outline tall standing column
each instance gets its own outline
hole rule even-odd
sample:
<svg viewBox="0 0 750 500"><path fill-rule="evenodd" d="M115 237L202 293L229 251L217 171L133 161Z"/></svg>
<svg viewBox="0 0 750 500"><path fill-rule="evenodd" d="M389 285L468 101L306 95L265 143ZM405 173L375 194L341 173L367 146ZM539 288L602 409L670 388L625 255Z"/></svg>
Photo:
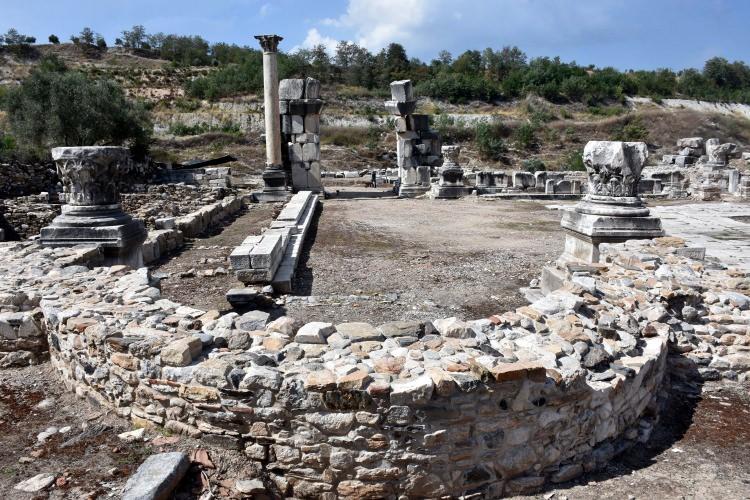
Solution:
<svg viewBox="0 0 750 500"><path fill-rule="evenodd" d="M259 35L255 37L259 42L263 50L264 102L266 147L266 167L262 175L264 183L263 191L257 195L258 200L265 202L283 201L287 199L286 182L286 175L283 169L283 163L281 151L281 130L279 116L279 85L277 67L277 56L278 44L283 38L277 35Z"/></svg>

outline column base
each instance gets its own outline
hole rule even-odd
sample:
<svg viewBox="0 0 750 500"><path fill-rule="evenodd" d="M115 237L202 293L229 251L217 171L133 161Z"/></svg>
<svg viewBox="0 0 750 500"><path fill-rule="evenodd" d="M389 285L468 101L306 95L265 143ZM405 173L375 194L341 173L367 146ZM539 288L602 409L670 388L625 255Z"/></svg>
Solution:
<svg viewBox="0 0 750 500"><path fill-rule="evenodd" d="M404 198L414 198L425 194L430 190L430 186L416 185L405 185L401 184L399 191L399 197Z"/></svg>
<svg viewBox="0 0 750 500"><path fill-rule="evenodd" d="M457 199L469 195L471 191L470 187L463 186L437 185L433 185L430 192L430 197L434 199Z"/></svg>
<svg viewBox="0 0 750 500"><path fill-rule="evenodd" d="M119 205L91 206L76 206L64 205L60 216L56 217L49 226L42 228L40 234L40 242L43 246L64 247L85 244L95 244L102 248L104 256L104 265L124 264L135 268L143 266L142 245L146 238L147 232L142 221L131 217L122 211Z"/></svg>

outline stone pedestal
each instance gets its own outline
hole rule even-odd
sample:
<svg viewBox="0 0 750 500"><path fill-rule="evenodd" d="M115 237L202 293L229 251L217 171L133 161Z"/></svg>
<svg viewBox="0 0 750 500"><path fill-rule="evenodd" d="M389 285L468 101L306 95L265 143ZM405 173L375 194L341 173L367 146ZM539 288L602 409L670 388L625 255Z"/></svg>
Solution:
<svg viewBox="0 0 750 500"><path fill-rule="evenodd" d="M52 156L56 163L58 174L63 182L65 203L61 215L55 218L50 226L41 229L40 243L47 246L71 246L79 244L97 244L104 248L105 265L122 264L138 267L143 265L141 246L146 237L146 230L142 221L134 219L122 211L119 201L118 182L126 173L126 168L129 162L129 152L126 147L61 147L52 149Z"/></svg>
<svg viewBox="0 0 750 500"><path fill-rule="evenodd" d="M444 159L444 163L440 170L440 177L437 185L432 185L431 197L436 198L459 198L468 195L472 189L463 185L463 170L458 164L458 157L460 153L460 146L442 146L442 154Z"/></svg>
<svg viewBox="0 0 750 500"><path fill-rule="evenodd" d="M604 243L617 243L632 239L642 239L658 237L664 234L659 217L651 217L649 212L638 195L638 184L643 166L648 154L645 143L624 142L590 141L584 149L584 161L588 175L589 193L574 209L565 211L561 223L566 233L565 250L558 262L582 261L588 263L599 262L599 244Z"/></svg>
<svg viewBox="0 0 750 500"><path fill-rule="evenodd" d="M277 66L277 58L278 44L283 38L277 35L259 35L254 37L259 41L263 51L264 103L266 150L266 167L262 175L264 183L263 191L255 195L257 200L263 202L271 202L286 201L289 197L287 190L287 176L284 170L281 151L281 133L279 113L279 86Z"/></svg>

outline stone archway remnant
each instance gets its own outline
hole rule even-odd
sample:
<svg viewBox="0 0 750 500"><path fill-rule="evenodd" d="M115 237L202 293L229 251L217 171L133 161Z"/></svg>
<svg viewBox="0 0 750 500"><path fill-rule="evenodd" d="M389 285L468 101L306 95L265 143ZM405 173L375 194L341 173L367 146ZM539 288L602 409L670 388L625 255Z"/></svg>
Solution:
<svg viewBox="0 0 750 500"><path fill-rule="evenodd" d="M103 146L88 146L84 147L60 147L52 149L52 156L57 166L57 172L63 183L65 204L60 215L54 219L50 226L41 229L41 245L57 247L84 244L97 244L104 249L105 264L125 264L139 268L143 263L141 246L147 235L143 222L123 212L120 202L118 184L125 176L131 160L129 151L126 147Z"/></svg>
<svg viewBox="0 0 750 500"><path fill-rule="evenodd" d="M266 166L262 176L264 183L264 187L261 193L255 194L259 202L271 202L286 201L288 197L286 186L286 173L284 172L281 148L281 132L279 110L279 85L277 63L278 44L283 38L278 35L255 35L263 50L264 104L265 122L266 158Z"/></svg>
<svg viewBox="0 0 750 500"><path fill-rule="evenodd" d="M396 116L397 150L397 161L401 183L398 196L405 197L414 197L427 193L430 189L431 167L439 167L442 163L442 156L441 151L442 141L440 135L429 128L429 116L422 114L414 114L417 102L414 96L411 80L401 80L390 83L392 99L384 103L385 107L389 114Z"/></svg>
<svg viewBox="0 0 750 500"><path fill-rule="evenodd" d="M589 141L584 149L583 158L588 173L588 194L571 210L564 211L561 224L566 233L566 245L561 261L581 261L594 264L599 261L599 244L604 243L617 243L632 239L648 239L664 235L660 219L652 216L637 193L642 170L648 155L647 145L643 142Z"/></svg>

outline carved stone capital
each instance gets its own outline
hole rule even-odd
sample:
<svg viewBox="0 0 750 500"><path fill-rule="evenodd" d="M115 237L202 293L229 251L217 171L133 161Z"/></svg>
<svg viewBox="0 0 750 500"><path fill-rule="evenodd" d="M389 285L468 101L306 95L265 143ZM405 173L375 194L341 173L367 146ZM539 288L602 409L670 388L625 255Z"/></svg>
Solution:
<svg viewBox="0 0 750 500"><path fill-rule="evenodd" d="M441 152L444 158L444 166L458 166L458 160L460 153L461 147L456 145L449 145L441 147Z"/></svg>
<svg viewBox="0 0 750 500"><path fill-rule="evenodd" d="M276 35L256 35L254 38L258 40L264 52L270 53L274 53L278 51L279 42L283 40L283 37Z"/></svg>
<svg viewBox="0 0 750 500"><path fill-rule="evenodd" d="M584 147L583 159L588 175L588 199L595 202L599 197L617 198L637 198L641 172L648 156L648 152L646 144L642 142L591 141Z"/></svg>
<svg viewBox="0 0 750 500"><path fill-rule="evenodd" d="M123 147L95 146L87 147L60 147L52 149L52 156L56 164L58 174L62 181L67 205L75 206L111 205L119 203L118 183L124 174L129 170L130 158L128 149Z"/></svg>

